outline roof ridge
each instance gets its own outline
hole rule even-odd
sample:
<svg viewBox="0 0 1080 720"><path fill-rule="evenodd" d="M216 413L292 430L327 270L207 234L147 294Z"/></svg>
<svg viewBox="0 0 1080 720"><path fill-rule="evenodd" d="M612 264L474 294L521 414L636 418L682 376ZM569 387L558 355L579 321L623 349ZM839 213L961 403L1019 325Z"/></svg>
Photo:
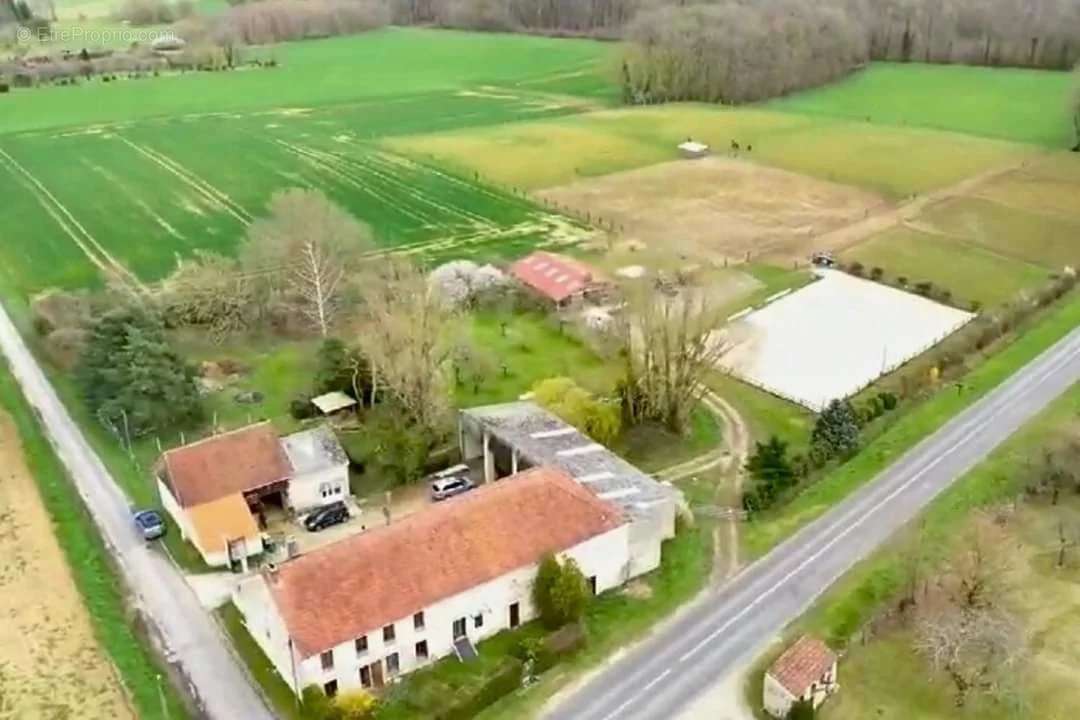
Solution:
<svg viewBox="0 0 1080 720"><path fill-rule="evenodd" d="M171 454L199 446L213 440L217 440L232 435L251 430L267 425L271 425L271 421L267 420L262 421L219 433L215 433L208 436L180 446L166 450L162 456L166 458Z"/></svg>

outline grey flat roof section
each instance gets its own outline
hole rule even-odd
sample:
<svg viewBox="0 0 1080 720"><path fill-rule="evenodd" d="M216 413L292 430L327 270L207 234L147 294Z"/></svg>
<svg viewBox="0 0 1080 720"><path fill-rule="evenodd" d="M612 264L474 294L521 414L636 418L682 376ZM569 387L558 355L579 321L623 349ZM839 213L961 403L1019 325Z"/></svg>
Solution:
<svg viewBox="0 0 1080 720"><path fill-rule="evenodd" d="M292 434L281 439L281 443L296 473L304 474L342 465L348 463L348 458L332 429L326 425L321 425L314 428Z"/></svg>
<svg viewBox="0 0 1080 720"><path fill-rule="evenodd" d="M651 477L535 403L523 401L471 408L462 411L463 416L479 424L502 443L516 450L532 466L551 465L561 468L600 497L608 500L620 507L632 518L645 514L656 504L674 500L676 491Z"/></svg>

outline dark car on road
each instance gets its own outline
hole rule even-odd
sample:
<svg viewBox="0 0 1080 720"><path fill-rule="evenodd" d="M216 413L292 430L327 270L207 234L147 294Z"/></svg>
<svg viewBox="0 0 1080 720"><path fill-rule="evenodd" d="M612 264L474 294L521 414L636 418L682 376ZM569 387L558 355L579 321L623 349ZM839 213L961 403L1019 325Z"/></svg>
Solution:
<svg viewBox="0 0 1080 720"><path fill-rule="evenodd" d="M350 517L349 511L344 502L336 502L320 508L312 512L304 519L303 524L306 530L312 532L316 532L348 521Z"/></svg>
<svg viewBox="0 0 1080 720"><path fill-rule="evenodd" d="M133 517L137 531L147 541L155 540L166 534L166 524L160 513L155 510L141 510L134 513Z"/></svg>

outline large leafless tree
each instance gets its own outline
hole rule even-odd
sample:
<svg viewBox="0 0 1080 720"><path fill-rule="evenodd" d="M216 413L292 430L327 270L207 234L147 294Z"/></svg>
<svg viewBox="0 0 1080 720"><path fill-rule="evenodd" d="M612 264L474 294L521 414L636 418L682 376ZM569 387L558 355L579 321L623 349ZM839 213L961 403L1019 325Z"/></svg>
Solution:
<svg viewBox="0 0 1080 720"><path fill-rule="evenodd" d="M446 363L454 349L454 316L431 288L423 271L406 258L392 257L370 263L365 269L361 286L365 322L360 340L370 361L377 386L386 390L397 401L408 420L422 430L437 435L447 419L449 404L448 386L445 375Z"/></svg>
<svg viewBox="0 0 1080 720"><path fill-rule="evenodd" d="M704 379L727 349L727 345L718 329L724 320L704 293L687 287L674 294L659 292L644 283L625 288L627 301L620 324L622 351L625 361L625 374L622 387L624 413L631 423L658 422L675 432L683 432L691 412L705 391Z"/></svg>
<svg viewBox="0 0 1080 720"><path fill-rule="evenodd" d="M269 302L278 296L305 321L306 325L326 337L349 299L349 276L358 266L363 254L374 247L370 229L316 191L293 189L275 194L271 200L268 217L256 221L249 229L247 242L242 252L245 273L258 283L262 299Z"/></svg>

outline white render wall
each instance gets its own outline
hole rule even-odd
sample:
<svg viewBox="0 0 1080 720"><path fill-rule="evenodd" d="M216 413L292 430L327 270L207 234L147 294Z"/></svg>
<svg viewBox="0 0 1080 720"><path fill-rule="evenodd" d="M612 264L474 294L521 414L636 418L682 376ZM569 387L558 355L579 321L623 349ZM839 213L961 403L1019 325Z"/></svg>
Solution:
<svg viewBox="0 0 1080 720"><path fill-rule="evenodd" d="M295 476L289 482L287 495L290 508L299 513L336 501L344 500L349 494L348 464L344 463L319 471ZM324 496L323 489L327 489L330 493Z"/></svg>
<svg viewBox="0 0 1080 720"><path fill-rule="evenodd" d="M416 611L424 611L424 629L414 629L413 612L395 622L395 641L384 644L382 627L367 634L368 650L360 656L356 653L354 637L334 648L334 667L329 670L322 670L321 657L317 654L297 663L298 689L292 681L287 635L261 575L241 584L234 596L234 601L246 620L251 635L260 645L288 684L298 691L311 684L322 686L332 680L338 681L338 691L361 688L360 667L383 661L388 655L397 652L401 674L405 674L427 663L453 654L453 622L463 616L466 620L467 635L474 644L510 627L510 604L519 603L521 625L537 617L531 601L531 587L539 565L533 564ZM561 559L573 557L587 578L595 576L598 593L615 588L626 582L630 559L629 526L623 525L558 555ZM417 660L414 645L422 640L428 642L428 660ZM478 614L484 620L478 628L475 621Z"/></svg>
<svg viewBox="0 0 1080 720"><path fill-rule="evenodd" d="M163 506L179 530L182 538L194 547L200 554L207 565L213 567L225 567L229 565L228 550L224 549L214 552L207 552L200 544L193 530L185 509L180 506L166 485L158 479L158 491ZM246 544L247 556L251 557L260 554L264 551L261 536L257 535L245 539Z"/></svg>
<svg viewBox="0 0 1080 720"><path fill-rule="evenodd" d="M766 673L764 677L763 697L764 707L769 714L776 718L785 718L796 698L770 674Z"/></svg>

